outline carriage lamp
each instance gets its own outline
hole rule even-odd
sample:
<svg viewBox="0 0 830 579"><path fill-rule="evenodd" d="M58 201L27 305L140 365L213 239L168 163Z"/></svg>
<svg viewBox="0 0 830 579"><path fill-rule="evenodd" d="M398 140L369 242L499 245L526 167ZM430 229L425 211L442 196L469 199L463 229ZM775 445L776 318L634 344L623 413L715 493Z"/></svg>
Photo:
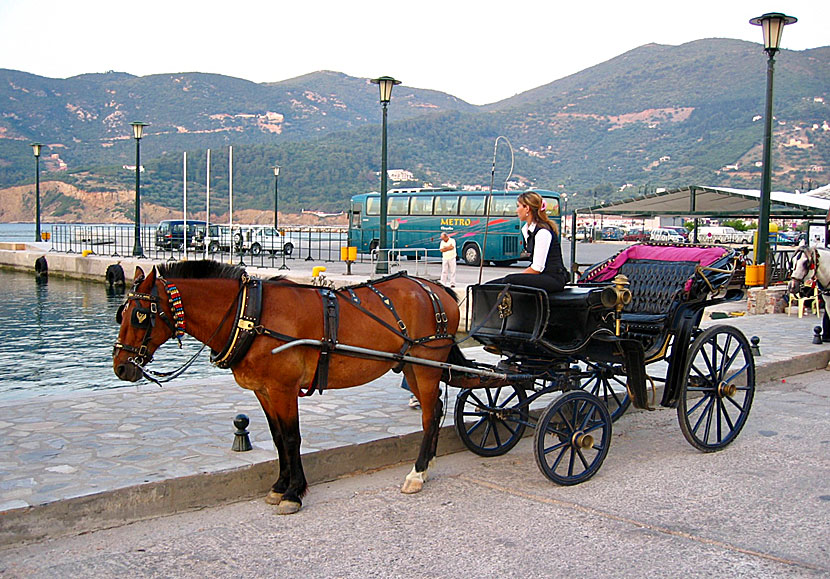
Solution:
<svg viewBox="0 0 830 579"><path fill-rule="evenodd" d="M380 225L378 253L378 272L384 274L389 273L387 246L387 106L390 101L393 87L402 82L387 75L371 80L371 83L379 85L380 101L382 108L382 141L381 162Z"/></svg>
<svg viewBox="0 0 830 579"><path fill-rule="evenodd" d="M36 231L35 232L35 241L38 242L42 241L41 236L40 207L40 183L39 158L41 153L42 143L35 142L31 144L36 161L36 201L35 224Z"/></svg>
<svg viewBox="0 0 830 579"><path fill-rule="evenodd" d="M763 167L761 193L761 202L758 229L758 239L756 259L756 264L766 264L769 247L769 227L771 196L771 169L772 117L774 62L774 58L779 49L783 28L787 25L797 22L796 18L779 13L768 13L750 20L750 24L762 26L764 41L764 50L768 53L766 99L763 148ZM766 288L766 274L764 284Z"/></svg>
<svg viewBox="0 0 830 579"><path fill-rule="evenodd" d="M621 313L623 308L631 302L632 298L632 293L628 287L629 283L629 279L624 274L617 274L612 281L613 285L605 288L601 295L601 299L603 306L615 309L615 333L619 337L621 329Z"/></svg>
<svg viewBox="0 0 830 579"><path fill-rule="evenodd" d="M135 221L134 244L132 255L136 257L143 257L143 250L140 238L140 141L143 135L143 130L147 123L137 121L130 123L133 129L133 134L136 144L135 177Z"/></svg>

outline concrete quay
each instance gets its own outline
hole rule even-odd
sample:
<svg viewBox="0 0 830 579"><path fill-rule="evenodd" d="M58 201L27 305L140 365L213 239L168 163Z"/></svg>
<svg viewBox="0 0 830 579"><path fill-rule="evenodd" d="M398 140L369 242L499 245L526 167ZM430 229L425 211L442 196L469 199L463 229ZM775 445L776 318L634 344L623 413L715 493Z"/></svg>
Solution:
<svg viewBox="0 0 830 579"><path fill-rule="evenodd" d="M263 496L277 476L275 454L264 416L253 394L236 386L229 372L227 377L206 383L182 380L159 387L146 383L103 392L78 393L0 404L0 547L122 525L128 522ZM365 386L315 395L300 401L304 465L311 485L356 473L414 460L421 438L420 413L407 407L408 393L400 389L400 376L391 373ZM760 340L761 356L756 358L758 384L827 366L830 359L830 345L811 345L812 329L819 321L815 318L771 314L704 321L704 326L725 322ZM439 456L464 450L451 425L455 391L449 388L447 413L439 442ZM248 428L254 449L246 453L233 452L233 418L242 412L252 419ZM469 348L467 355L480 360L492 359L479 348ZM719 310L741 311L746 303L720 305ZM329 276L343 276L352 284L366 277L346 276L338 272ZM682 437L678 427L667 435ZM31 265L40 254L26 257ZM475 281L470 267L467 284ZM314 501L314 487L305 501ZM293 275L311 275L298 269Z"/></svg>

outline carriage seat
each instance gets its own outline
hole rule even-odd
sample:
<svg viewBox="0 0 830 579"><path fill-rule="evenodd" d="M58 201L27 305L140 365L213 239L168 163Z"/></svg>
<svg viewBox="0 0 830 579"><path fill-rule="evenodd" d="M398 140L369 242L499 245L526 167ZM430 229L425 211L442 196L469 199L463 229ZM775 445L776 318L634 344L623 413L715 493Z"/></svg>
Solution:
<svg viewBox="0 0 830 579"><path fill-rule="evenodd" d="M618 274L627 275L633 300L622 311L622 321L641 328L662 326L681 302L698 297L693 290L698 266L708 266L727 258L731 255L731 250L717 246L681 246L650 244L632 245L609 259L589 269L579 280L580 284L608 283Z"/></svg>

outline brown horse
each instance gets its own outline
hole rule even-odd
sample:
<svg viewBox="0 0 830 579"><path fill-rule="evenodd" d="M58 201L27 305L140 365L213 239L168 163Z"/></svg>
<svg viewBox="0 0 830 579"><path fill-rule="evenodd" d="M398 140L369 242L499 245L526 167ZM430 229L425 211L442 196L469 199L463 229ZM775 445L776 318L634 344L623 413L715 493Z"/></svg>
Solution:
<svg viewBox="0 0 830 579"><path fill-rule="evenodd" d="M425 280L400 275L331 292L328 302L318 288L297 284L284 279L256 280L261 286L261 315L257 323L248 324L252 340L247 351L230 366L239 386L254 391L266 415L279 458L279 475L265 501L277 505L281 515L299 511L308 485L301 464L298 395L322 379L332 390L365 384L401 364L400 354L441 362L447 361L460 318L456 297L449 289ZM133 290L119 312L120 331L113 355L113 370L121 380L138 381L157 348L182 330L212 349L214 362L234 340L237 327L245 327L246 312L236 304L248 295L240 289L251 281L243 269L210 261L191 261L155 266L146 277L141 268L136 268ZM411 390L421 403L424 435L419 455L401 490L408 494L422 489L430 462L435 456L442 406L438 392L442 368L410 363L401 365ZM273 356L271 350L299 339L317 340L331 333L331 324L335 325L336 343L368 348L396 355L396 360L368 359L308 345L289 347ZM326 369L317 365L322 356L329 357ZM340 311L332 320L331 309Z"/></svg>

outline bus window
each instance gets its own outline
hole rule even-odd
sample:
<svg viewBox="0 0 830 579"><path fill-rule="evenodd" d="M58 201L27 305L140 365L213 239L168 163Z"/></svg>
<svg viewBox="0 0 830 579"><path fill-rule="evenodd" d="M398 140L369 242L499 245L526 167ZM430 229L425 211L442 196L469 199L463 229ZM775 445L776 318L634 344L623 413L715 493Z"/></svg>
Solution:
<svg viewBox="0 0 830 579"><path fill-rule="evenodd" d="M397 196L388 198L388 208L387 213L390 215L404 215L408 214L409 196Z"/></svg>
<svg viewBox="0 0 830 579"><path fill-rule="evenodd" d="M457 196L437 196L435 203L435 215L447 216L448 215L458 215L458 210L459 200Z"/></svg>
<svg viewBox="0 0 830 579"><path fill-rule="evenodd" d="M432 215L433 200L433 196L415 196L411 198L410 209L410 215Z"/></svg>
<svg viewBox="0 0 830 579"><path fill-rule="evenodd" d="M486 196L465 196L461 198L460 215L485 215L485 208Z"/></svg>
<svg viewBox="0 0 830 579"><path fill-rule="evenodd" d="M516 214L517 203L515 198L511 197L493 197L490 211L490 215L493 216L509 215L511 216Z"/></svg>
<svg viewBox="0 0 830 579"><path fill-rule="evenodd" d="M380 202L379 198L375 197L369 197L366 201L366 215L380 215Z"/></svg>

